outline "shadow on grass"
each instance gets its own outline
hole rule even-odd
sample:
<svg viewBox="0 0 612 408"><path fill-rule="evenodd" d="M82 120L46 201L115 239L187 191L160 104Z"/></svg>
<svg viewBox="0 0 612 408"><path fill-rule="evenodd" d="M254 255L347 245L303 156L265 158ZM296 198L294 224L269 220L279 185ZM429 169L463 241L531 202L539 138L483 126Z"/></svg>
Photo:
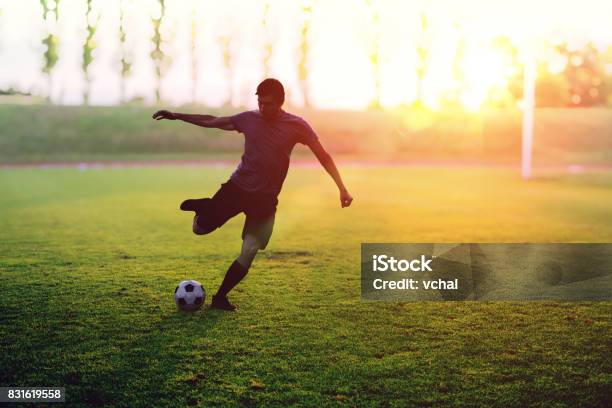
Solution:
<svg viewBox="0 0 612 408"><path fill-rule="evenodd" d="M148 406L163 405L162 401L170 402L175 400L176 377L194 360L193 352L195 343L210 332L216 324L226 316L228 312L213 310L206 307L197 312L174 311L163 316L154 324L146 328L135 328L132 341L122 344L119 351L113 354L110 360L99 369L89 366L82 377L77 374L69 374L66 379L67 394L71 401L85 404L89 406L132 406L139 405Z"/></svg>

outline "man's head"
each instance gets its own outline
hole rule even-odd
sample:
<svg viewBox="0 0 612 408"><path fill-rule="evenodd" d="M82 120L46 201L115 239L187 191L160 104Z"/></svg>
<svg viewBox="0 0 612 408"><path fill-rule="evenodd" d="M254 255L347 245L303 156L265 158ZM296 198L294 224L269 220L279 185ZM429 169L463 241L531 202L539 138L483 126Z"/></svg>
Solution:
<svg viewBox="0 0 612 408"><path fill-rule="evenodd" d="M256 93L258 96L258 102L259 110L263 117L268 120L276 118L284 102L285 94L283 85L277 79L271 78L267 78L258 85Z"/></svg>

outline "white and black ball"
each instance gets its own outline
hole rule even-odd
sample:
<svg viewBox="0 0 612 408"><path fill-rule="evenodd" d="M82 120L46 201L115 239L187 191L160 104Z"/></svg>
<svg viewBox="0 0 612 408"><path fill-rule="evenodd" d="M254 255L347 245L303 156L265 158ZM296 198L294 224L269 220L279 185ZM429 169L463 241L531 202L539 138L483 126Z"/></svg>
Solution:
<svg viewBox="0 0 612 408"><path fill-rule="evenodd" d="M200 283L194 280L184 280L177 285L174 292L174 299L176 304L181 310L188 311L194 311L200 309L204 303L206 295L204 288Z"/></svg>

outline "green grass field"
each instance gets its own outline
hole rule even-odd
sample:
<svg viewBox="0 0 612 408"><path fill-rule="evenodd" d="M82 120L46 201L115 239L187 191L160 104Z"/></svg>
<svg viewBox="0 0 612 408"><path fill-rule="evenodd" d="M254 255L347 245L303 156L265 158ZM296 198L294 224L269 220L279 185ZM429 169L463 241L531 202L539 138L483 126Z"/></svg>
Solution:
<svg viewBox="0 0 612 408"><path fill-rule="evenodd" d="M153 406L217 405L404 406L602 406L609 402L612 379L612 302L361 302L359 288L360 242L612 242L612 174L544 175L523 183L514 170L468 168L346 168L341 170L356 201L351 208L341 210L336 190L323 169L292 168L280 198L276 228L267 250L259 253L247 278L230 296L242 308L236 313L202 310L192 314L178 313L171 297L175 284L187 277L201 281L210 296L239 250L243 215L208 236L193 236L190 216L177 210L183 198L211 195L228 176L231 168L154 167L150 168L56 169L0 169L0 386L66 386L68 405Z"/></svg>
<svg viewBox="0 0 612 408"><path fill-rule="evenodd" d="M244 138L239 133L208 129L171 121L158 122L151 119L153 112L162 107L142 106L87 107L82 106L22 105L0 105L0 163L177 160L199 160L239 155L242 151ZM390 159L412 162L517 163L520 159L522 113L517 110L484 110L478 114L457 111L429 112L415 109L358 111L302 110L286 107L288 111L304 117L313 127L326 147L331 153L371 160ZM572 164L609 166L612 162L612 108L556 109L542 108L535 112L534 165L567 165ZM231 115L247 109L228 107L220 109L192 106L172 108L173 110L220 115ZM295 153L304 153L306 147L299 145Z"/></svg>

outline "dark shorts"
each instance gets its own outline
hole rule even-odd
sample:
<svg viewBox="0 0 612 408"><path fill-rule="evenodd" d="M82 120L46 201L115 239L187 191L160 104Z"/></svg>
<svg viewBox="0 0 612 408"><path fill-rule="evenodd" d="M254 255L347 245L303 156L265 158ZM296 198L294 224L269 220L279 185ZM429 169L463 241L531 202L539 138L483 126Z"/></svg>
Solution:
<svg viewBox="0 0 612 408"><path fill-rule="evenodd" d="M276 195L263 193L246 192L230 181L226 181L208 202L206 209L194 218L194 232L198 234L206 234L224 225L227 221L243 211L246 217L242 232L242 239L248 234L257 236L261 250L266 248L272 233L278 200Z"/></svg>

